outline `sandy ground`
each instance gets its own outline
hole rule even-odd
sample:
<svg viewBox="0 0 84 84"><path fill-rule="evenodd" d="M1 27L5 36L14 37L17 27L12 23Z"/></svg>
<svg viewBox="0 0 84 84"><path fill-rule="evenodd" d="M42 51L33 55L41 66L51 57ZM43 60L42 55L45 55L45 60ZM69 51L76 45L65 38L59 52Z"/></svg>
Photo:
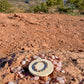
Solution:
<svg viewBox="0 0 84 84"><path fill-rule="evenodd" d="M66 84L83 84L84 80L84 17L72 16L58 14L28 14L30 13L22 14L4 14L0 13L0 84L7 84L8 81L14 81L15 79L15 74L11 74L10 69L12 67L14 67L19 66L20 62L23 58L28 55L31 56L45 53L48 54L48 53L56 55L61 59L64 69L66 72L64 75L66 79ZM18 84L24 84L24 80L25 82L25 84L32 84L31 82L24 78L25 79L19 80L22 81ZM25 54L24 52L22 53L18 51L29 51ZM14 64L9 65L11 58L13 63ZM18 59L20 60L19 63L17 59ZM14 56L12 55L14 52ZM55 84L54 82L51 84ZM3 64L5 65L2 65Z"/></svg>

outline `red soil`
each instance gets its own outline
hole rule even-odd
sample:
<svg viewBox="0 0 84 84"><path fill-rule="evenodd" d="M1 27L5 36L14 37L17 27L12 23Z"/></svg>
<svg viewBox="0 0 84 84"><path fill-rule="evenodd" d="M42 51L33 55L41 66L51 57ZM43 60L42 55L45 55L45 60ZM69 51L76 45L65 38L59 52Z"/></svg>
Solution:
<svg viewBox="0 0 84 84"><path fill-rule="evenodd" d="M73 58L77 59L77 55L82 56L82 61L79 60L79 61L81 68L84 67L83 65L84 59L84 17L73 16L57 14L32 14L28 13L22 14L4 14L0 13L0 58L7 57L12 53L15 53L22 50L28 50L33 52L33 54L41 53L45 53L54 50L58 50L59 56L61 57L61 52L59 50L67 51L72 54L66 56L68 56L62 59L66 59L70 62L71 62L69 58ZM72 74L75 73L75 76L78 76L76 75L83 72L81 70L76 73L75 72L76 69L74 69L76 67L71 65L67 67L67 71L68 73L71 67L73 70L74 71L70 73ZM71 83L69 84L79 84L78 79L77 79L76 83ZM77 65L77 70L79 70L79 68ZM2 68L5 70L7 69ZM7 82L7 81L8 80L4 81ZM82 70L84 70L83 68ZM1 74L0 77L2 74L0 73ZM80 77L82 77L81 75ZM70 56L71 55L73 56ZM84 74L83 75L84 77Z"/></svg>

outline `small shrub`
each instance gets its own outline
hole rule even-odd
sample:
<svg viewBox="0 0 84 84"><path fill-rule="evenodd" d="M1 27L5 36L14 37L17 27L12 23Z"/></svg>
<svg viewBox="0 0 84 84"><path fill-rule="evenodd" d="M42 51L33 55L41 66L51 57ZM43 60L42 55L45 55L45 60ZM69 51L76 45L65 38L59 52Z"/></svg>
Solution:
<svg viewBox="0 0 84 84"><path fill-rule="evenodd" d="M11 8L12 6L8 1L4 0L2 1L0 1L0 12L5 12Z"/></svg>
<svg viewBox="0 0 84 84"><path fill-rule="evenodd" d="M70 3L75 5L76 9L78 9L81 15L81 13L84 13L84 0L68 0L67 3L67 4Z"/></svg>
<svg viewBox="0 0 84 84"><path fill-rule="evenodd" d="M46 3L48 7L54 6L56 1L58 0L47 0Z"/></svg>
<svg viewBox="0 0 84 84"><path fill-rule="evenodd" d="M63 6L63 0L47 0L46 3L48 7L59 5Z"/></svg>
<svg viewBox="0 0 84 84"><path fill-rule="evenodd" d="M44 1L43 4L42 2L39 6L38 4L34 9L34 12L38 12L39 11L47 13L48 11L48 7Z"/></svg>
<svg viewBox="0 0 84 84"><path fill-rule="evenodd" d="M47 1L42 3L38 5L38 4L34 7L33 11L36 12L40 11L43 12L48 13L49 12L53 12L53 14L56 10L55 7L56 9L58 5L61 6L63 6L63 0L47 0ZM54 6L54 10L52 9Z"/></svg>
<svg viewBox="0 0 84 84"><path fill-rule="evenodd" d="M60 13L66 13L71 12L71 8L65 7L59 7L58 10Z"/></svg>

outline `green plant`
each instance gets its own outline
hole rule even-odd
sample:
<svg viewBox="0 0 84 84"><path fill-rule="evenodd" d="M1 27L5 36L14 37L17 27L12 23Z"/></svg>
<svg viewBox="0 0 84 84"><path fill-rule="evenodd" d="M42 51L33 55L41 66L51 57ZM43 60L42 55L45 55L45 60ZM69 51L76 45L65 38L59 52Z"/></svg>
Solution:
<svg viewBox="0 0 84 84"><path fill-rule="evenodd" d="M72 12L71 8L67 7L59 7L58 10L60 13L68 13Z"/></svg>
<svg viewBox="0 0 84 84"><path fill-rule="evenodd" d="M84 0L68 0L67 3L71 3L71 4L75 5L75 7L79 10L80 14L84 12Z"/></svg>
<svg viewBox="0 0 84 84"><path fill-rule="evenodd" d="M39 11L47 13L48 11L48 7L44 1L43 4L42 2L39 6L38 4L34 9L34 12L38 12Z"/></svg>
<svg viewBox="0 0 84 84"><path fill-rule="evenodd" d="M40 3L42 4L38 4L34 7L33 11L36 12L40 11L43 12L47 13L51 11L52 12L56 11L54 10L56 9L52 10L53 7L58 8L55 6L59 6L63 7L63 0L48 0L45 2Z"/></svg>
<svg viewBox="0 0 84 84"><path fill-rule="evenodd" d="M63 7L63 0L47 0L46 2L47 6L52 7L50 6L62 5Z"/></svg>
<svg viewBox="0 0 84 84"><path fill-rule="evenodd" d="M12 6L8 1L4 0L0 1L0 12L5 12L11 8Z"/></svg>
<svg viewBox="0 0 84 84"><path fill-rule="evenodd" d="M58 3L56 1L58 0L47 0L46 3L48 7L54 6L56 4L54 3Z"/></svg>

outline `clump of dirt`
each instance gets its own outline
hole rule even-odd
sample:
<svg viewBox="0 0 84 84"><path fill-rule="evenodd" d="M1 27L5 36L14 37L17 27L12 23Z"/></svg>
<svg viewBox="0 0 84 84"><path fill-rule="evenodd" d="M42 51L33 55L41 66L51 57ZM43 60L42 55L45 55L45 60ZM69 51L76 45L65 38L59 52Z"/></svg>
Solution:
<svg viewBox="0 0 84 84"><path fill-rule="evenodd" d="M65 73L62 75L65 77L66 81L65 83L68 84L82 84L84 81L84 17L73 16L58 14L59 13L53 14L34 14L30 13L14 14L4 14L0 13L0 84L4 84L9 82L10 81L18 81L19 84L24 84L25 81L25 84L31 84L31 81L26 77L19 79L16 73L12 73L10 72L11 68L17 67L20 66L20 62L25 58L27 57L27 58L35 55L39 56L41 54L45 54L45 57L49 56L53 57L54 56L52 55L57 56L61 59L63 69ZM56 72L54 72L53 79L52 78L53 83L51 84L54 84L56 80L55 78L61 76L61 74ZM63 78L59 78L57 79L61 79ZM38 84L40 82L36 83ZM47 83L49 83L48 81Z"/></svg>
<svg viewBox="0 0 84 84"><path fill-rule="evenodd" d="M44 49L61 49L68 50L74 52L84 52L84 21L84 17L71 16L58 14L35 14L29 13L23 14L4 14L0 13L0 53L4 54L4 53L8 55L10 53L16 52L22 49L22 48L31 49L41 50Z"/></svg>

